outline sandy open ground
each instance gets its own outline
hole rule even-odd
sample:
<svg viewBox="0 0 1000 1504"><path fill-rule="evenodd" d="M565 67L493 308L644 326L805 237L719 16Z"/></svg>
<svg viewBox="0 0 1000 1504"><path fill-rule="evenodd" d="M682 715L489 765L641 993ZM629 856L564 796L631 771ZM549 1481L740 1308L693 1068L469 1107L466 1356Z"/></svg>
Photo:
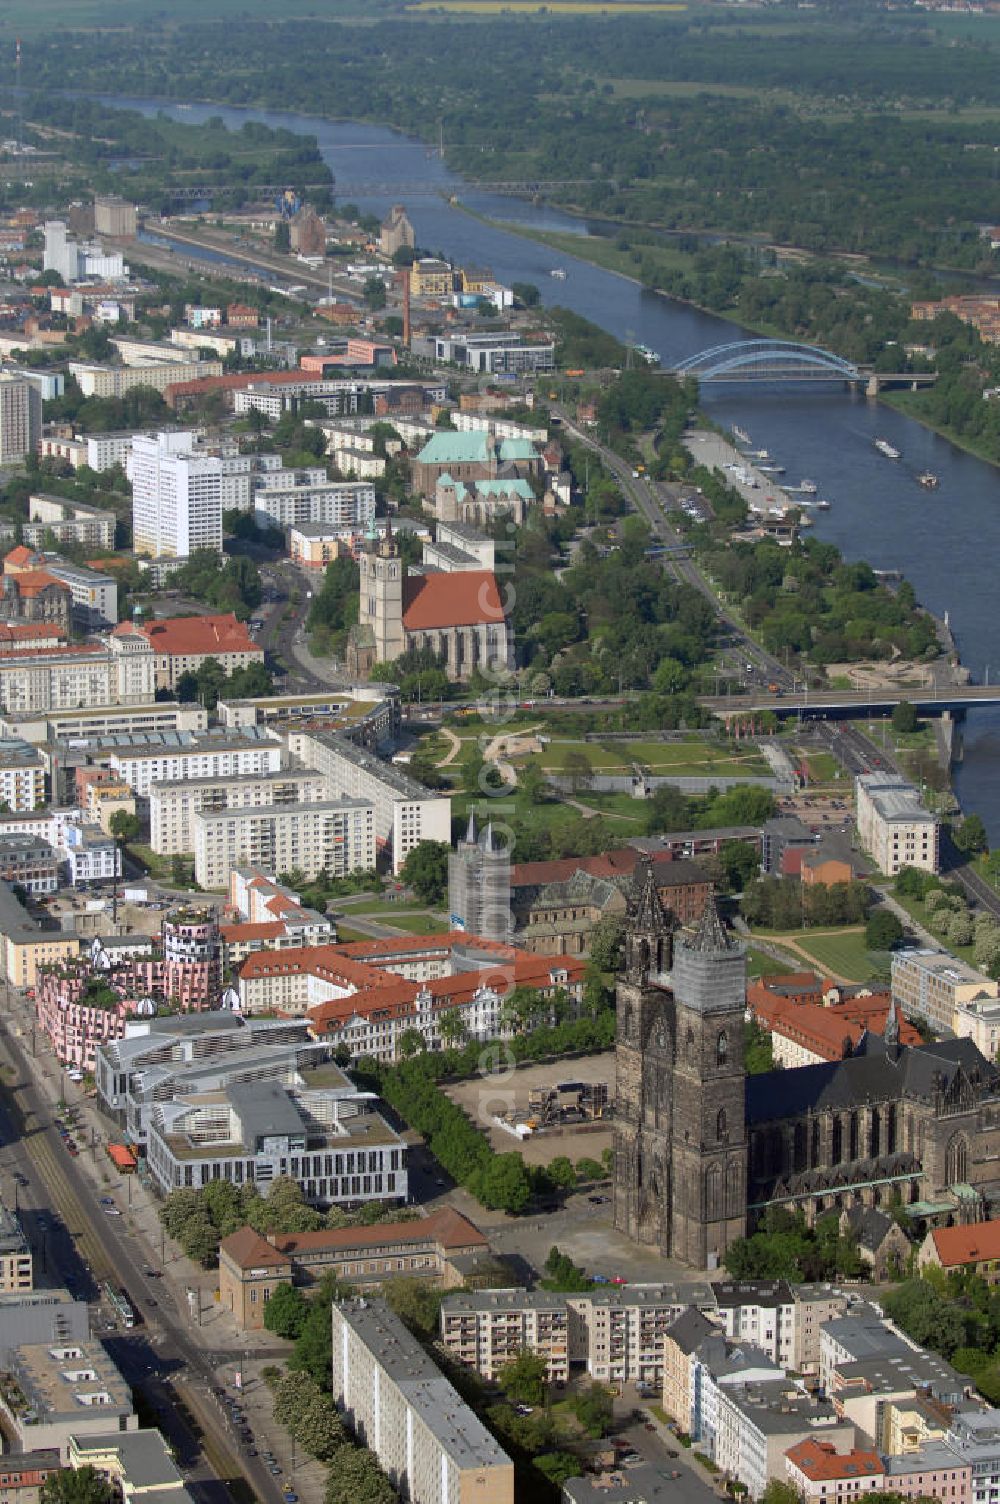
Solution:
<svg viewBox="0 0 1000 1504"><path fill-rule="evenodd" d="M482 1076L445 1086L448 1096L465 1110L488 1135L497 1153L520 1148L528 1164L547 1164L556 1156L565 1155L574 1160L587 1157L599 1160L604 1149L612 1145L611 1122L572 1124L561 1129L551 1130L520 1140L489 1121L492 1112L501 1113L512 1108L527 1111L530 1089L555 1086L564 1081L607 1082L611 1096L614 1092L614 1051L605 1051L594 1055L520 1067L503 1076Z"/></svg>

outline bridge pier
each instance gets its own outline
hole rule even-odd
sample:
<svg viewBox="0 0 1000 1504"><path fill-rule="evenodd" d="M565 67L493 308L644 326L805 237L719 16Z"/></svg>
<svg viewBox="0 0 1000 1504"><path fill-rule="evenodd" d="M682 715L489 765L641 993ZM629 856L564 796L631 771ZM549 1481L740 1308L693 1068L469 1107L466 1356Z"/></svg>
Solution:
<svg viewBox="0 0 1000 1504"><path fill-rule="evenodd" d="M880 382L877 374L873 373L868 377L866 388L866 395L869 397L878 397L880 390Z"/></svg>

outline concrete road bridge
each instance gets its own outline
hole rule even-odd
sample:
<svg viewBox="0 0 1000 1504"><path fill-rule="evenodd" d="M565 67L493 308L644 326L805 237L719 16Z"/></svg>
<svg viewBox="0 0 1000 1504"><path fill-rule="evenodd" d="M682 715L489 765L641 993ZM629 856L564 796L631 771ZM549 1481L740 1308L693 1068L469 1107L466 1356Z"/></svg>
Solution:
<svg viewBox="0 0 1000 1504"><path fill-rule="evenodd" d="M920 716L959 716L976 707L1000 705L1000 685L935 685L930 687L898 689L884 687L870 690L834 691L807 689L772 692L764 689L725 695L699 697L701 704L713 714L725 720L771 711L780 718L795 716L804 719L856 719L889 715L900 702L909 702Z"/></svg>

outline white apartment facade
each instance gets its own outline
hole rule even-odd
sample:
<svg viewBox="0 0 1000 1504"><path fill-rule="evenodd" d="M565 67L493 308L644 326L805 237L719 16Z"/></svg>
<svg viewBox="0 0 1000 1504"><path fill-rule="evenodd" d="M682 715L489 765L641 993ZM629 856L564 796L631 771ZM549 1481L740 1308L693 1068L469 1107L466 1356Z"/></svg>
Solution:
<svg viewBox="0 0 1000 1504"><path fill-rule="evenodd" d="M373 806L376 850L390 848L394 874L399 872L410 850L424 840L451 842L451 807L448 799L430 791L392 765L383 762L349 742L331 734L293 731L288 734L288 747L304 766L314 768L326 777L330 796L367 801Z"/></svg>
<svg viewBox="0 0 1000 1504"><path fill-rule="evenodd" d="M170 385L222 375L222 361L214 360L186 360L182 364L159 359L140 365L108 366L89 362L69 361L69 373L76 379L85 397L120 397L138 386L149 387L162 393Z"/></svg>
<svg viewBox="0 0 1000 1504"><path fill-rule="evenodd" d="M41 545L47 532L51 531L58 542L72 542L97 551L114 549L115 513L37 493L28 498L29 518L22 528L23 541L32 548Z"/></svg>
<svg viewBox="0 0 1000 1504"><path fill-rule="evenodd" d="M283 527L304 523L320 523L329 525L367 528L375 514L375 487L367 482L331 482L323 470L302 472L280 472L282 480L285 475L303 477L296 484L275 486L278 475L268 475L266 485L256 488L253 497L254 514L259 523Z"/></svg>
<svg viewBox="0 0 1000 1504"><path fill-rule="evenodd" d="M197 813L270 806L296 806L316 803L326 798L326 782L320 775L309 770L284 769L273 773L232 777L189 778L177 781L151 784L149 793L150 847L158 855L188 854L194 852L194 818Z"/></svg>
<svg viewBox="0 0 1000 1504"><path fill-rule="evenodd" d="M122 777L134 793L144 798L149 796L153 785L195 779L217 779L262 776L280 771L287 761L281 743L265 739L229 739L205 738L180 748L165 746L126 748L113 751L109 758L109 766Z"/></svg>
<svg viewBox="0 0 1000 1504"><path fill-rule="evenodd" d="M904 865L937 873L940 866L940 828L938 819L921 805L918 790L897 775L883 771L861 774L855 779L856 817L861 844L871 856L880 872L889 876L895 875Z"/></svg>
<svg viewBox="0 0 1000 1504"><path fill-rule="evenodd" d="M222 458L218 455L193 453L196 435L190 431L161 432L155 436L135 435L128 461L128 476L133 488L133 544L136 552L152 556L185 558L198 549L222 550Z"/></svg>
<svg viewBox="0 0 1000 1504"><path fill-rule="evenodd" d="M128 655L121 653L114 645L78 644L0 659L0 709L14 717L85 707L141 703L153 700L152 654Z"/></svg>
<svg viewBox="0 0 1000 1504"><path fill-rule="evenodd" d="M198 812L193 816L195 877L204 888L226 887L233 867L251 865L282 873L300 869L310 880L323 871L334 877L374 869L376 856L373 806L367 801L342 798L300 805L255 807Z"/></svg>
<svg viewBox="0 0 1000 1504"><path fill-rule="evenodd" d="M578 1358L579 1337L571 1349L570 1326L582 1327L582 1321L571 1308L569 1296L560 1293L511 1289L447 1295L440 1310L440 1340L451 1356L492 1382L501 1368L527 1349L546 1360L548 1382L566 1383L570 1375L570 1363Z"/></svg>
<svg viewBox="0 0 1000 1504"><path fill-rule="evenodd" d="M0 741L0 801L13 813L29 813L44 804L46 792L45 763L40 753L18 740Z"/></svg>
<svg viewBox="0 0 1000 1504"><path fill-rule="evenodd" d="M663 1336L688 1303L689 1295L671 1286L638 1284L584 1293L565 1294L515 1289L458 1292L445 1297L440 1312L440 1339L451 1354L492 1382L500 1368L527 1347L546 1359L550 1381L567 1381L572 1364L582 1364L591 1378L611 1385L637 1381L654 1386L662 1383L664 1364Z"/></svg>

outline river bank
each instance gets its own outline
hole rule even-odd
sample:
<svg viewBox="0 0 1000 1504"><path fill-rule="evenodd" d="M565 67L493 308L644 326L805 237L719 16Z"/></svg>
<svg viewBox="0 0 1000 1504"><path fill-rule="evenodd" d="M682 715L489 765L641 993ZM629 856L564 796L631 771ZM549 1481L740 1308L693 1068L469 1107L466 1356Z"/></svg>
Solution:
<svg viewBox="0 0 1000 1504"><path fill-rule="evenodd" d="M700 405L710 420L725 432L739 426L786 467L791 483L810 476L832 507L818 515L812 535L837 545L847 562L865 558L877 570L897 571L911 582L920 602L939 619L947 613L963 660L979 683L1000 664L1000 616L994 609L994 559L1000 550L1000 518L996 471L890 405L834 385L810 388L747 382L736 386L704 386ZM543 307L561 305L628 344L645 343L672 365L712 348L752 336L746 327L648 291L634 278L587 261L580 224L550 207L485 192L454 176L437 157L428 158L422 144L385 127L332 125L318 117L197 105L181 113L191 124L213 112L238 129L249 118L316 136L324 159L335 174L338 200L356 202L361 212L384 218L394 202L405 202L419 245L445 249L458 264L488 266L506 286L518 280L538 286ZM1000 843L1000 713L976 709L964 723L964 759L956 771L956 789L964 809L980 812L995 843ZM568 255L524 234L524 229L567 234L574 258L565 281L551 276ZM164 107L161 101L116 96L107 104L154 113ZM873 445L882 436L903 453L899 462L888 461ZM940 475L940 488L929 493L917 481L924 469Z"/></svg>
<svg viewBox="0 0 1000 1504"><path fill-rule="evenodd" d="M523 227L516 232L552 249L599 267L655 294L716 317L733 318L739 316L736 309L715 307L682 297L675 292L647 283L625 268L632 265L631 252L614 244L609 238L591 233L574 234ZM970 438L949 426L936 422L920 410L913 400L914 393L882 389L875 399L942 437L959 449L996 469L1000 469L1000 460ZM761 338L795 339L796 332L766 322L741 320L742 327ZM697 253L667 250L667 259L674 262L678 270L693 267ZM481 216L474 216L486 223L494 223Z"/></svg>

